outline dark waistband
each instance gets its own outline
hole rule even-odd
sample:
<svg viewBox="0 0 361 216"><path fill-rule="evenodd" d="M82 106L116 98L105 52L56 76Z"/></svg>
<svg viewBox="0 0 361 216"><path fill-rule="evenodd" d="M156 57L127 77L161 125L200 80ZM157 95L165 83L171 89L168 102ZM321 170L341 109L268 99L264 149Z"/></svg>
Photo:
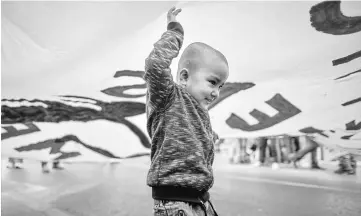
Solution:
<svg viewBox="0 0 361 216"><path fill-rule="evenodd" d="M177 187L167 186L163 186L161 187L152 187L152 195L153 199L162 200L163 200L183 201L188 202L200 203L202 204L206 202L210 199L210 196L208 191L202 192L192 188Z"/></svg>

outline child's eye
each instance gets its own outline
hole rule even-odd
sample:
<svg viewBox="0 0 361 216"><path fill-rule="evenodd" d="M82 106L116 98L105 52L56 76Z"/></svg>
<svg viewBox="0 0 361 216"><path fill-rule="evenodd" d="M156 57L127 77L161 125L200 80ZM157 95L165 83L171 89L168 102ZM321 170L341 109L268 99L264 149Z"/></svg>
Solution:
<svg viewBox="0 0 361 216"><path fill-rule="evenodd" d="M212 80L208 81L213 85L217 84L216 83L216 82Z"/></svg>

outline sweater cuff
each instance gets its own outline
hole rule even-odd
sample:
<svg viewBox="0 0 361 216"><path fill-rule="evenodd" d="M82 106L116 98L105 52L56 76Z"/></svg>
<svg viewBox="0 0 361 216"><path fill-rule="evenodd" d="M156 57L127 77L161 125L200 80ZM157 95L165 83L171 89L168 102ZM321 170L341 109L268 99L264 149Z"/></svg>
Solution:
<svg viewBox="0 0 361 216"><path fill-rule="evenodd" d="M184 35L184 31L182 25L178 22L170 22L167 27L167 30L175 31L181 34L182 35Z"/></svg>

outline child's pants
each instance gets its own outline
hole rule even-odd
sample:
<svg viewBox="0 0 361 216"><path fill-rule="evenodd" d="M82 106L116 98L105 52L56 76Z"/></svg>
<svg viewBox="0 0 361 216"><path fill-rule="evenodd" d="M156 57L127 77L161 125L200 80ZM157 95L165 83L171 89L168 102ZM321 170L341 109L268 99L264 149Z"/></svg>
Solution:
<svg viewBox="0 0 361 216"><path fill-rule="evenodd" d="M154 216L217 216L217 215L213 208L212 204L208 201L204 203L204 205L196 203L185 202L181 201L180 201L158 200L154 200L154 205L153 210Z"/></svg>

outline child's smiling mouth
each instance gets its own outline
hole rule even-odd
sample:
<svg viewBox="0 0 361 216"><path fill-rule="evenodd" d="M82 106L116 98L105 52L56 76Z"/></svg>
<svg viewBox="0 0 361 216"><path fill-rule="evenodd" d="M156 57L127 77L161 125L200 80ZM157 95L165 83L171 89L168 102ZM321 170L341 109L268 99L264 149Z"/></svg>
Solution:
<svg viewBox="0 0 361 216"><path fill-rule="evenodd" d="M206 102L209 106L214 100L206 98L205 99Z"/></svg>

